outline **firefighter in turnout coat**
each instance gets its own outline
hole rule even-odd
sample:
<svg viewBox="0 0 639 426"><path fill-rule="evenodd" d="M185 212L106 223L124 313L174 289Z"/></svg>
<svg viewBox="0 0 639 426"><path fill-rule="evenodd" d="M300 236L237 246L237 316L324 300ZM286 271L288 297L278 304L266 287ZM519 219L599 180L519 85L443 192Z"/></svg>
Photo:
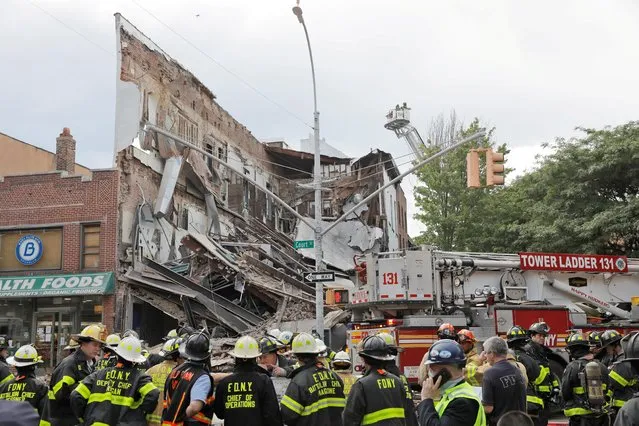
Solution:
<svg viewBox="0 0 639 426"><path fill-rule="evenodd" d="M342 381L336 373L328 369L318 359L319 349L315 338L307 333L301 333L293 339L292 347L293 353L297 356L300 366L291 373L291 380L281 401L281 410L284 423L289 426L322 426L329 425L342 426L342 413L346 404Z"/></svg>
<svg viewBox="0 0 639 426"><path fill-rule="evenodd" d="M379 336L383 338L388 347L388 353L394 358L384 364L384 369L388 372L398 377L404 386L405 394L405 404L407 408L406 421L407 426L417 426L418 424L415 409L415 405L413 401L413 396L411 388L407 378L400 370L396 363L396 359L399 353L403 352L403 348L397 346L395 339L390 333L382 332L377 334Z"/></svg>
<svg viewBox="0 0 639 426"><path fill-rule="evenodd" d="M621 344L625 355L624 359L620 361L620 364L628 364L631 370L635 372L635 377L639 369L639 332L634 332L627 335L622 339ZM637 393L618 410L615 420L614 426L639 426L639 393Z"/></svg>
<svg viewBox="0 0 639 426"><path fill-rule="evenodd" d="M235 365L233 374L222 379L216 387L214 406L214 410L217 417L224 420L225 426L282 426L282 421L278 401L274 386L266 370L257 365L256 360L260 355L258 342L252 336L242 336L235 344L234 350L229 353L235 358Z"/></svg>
<svg viewBox="0 0 639 426"><path fill-rule="evenodd" d="M48 388L46 384L40 380L36 378L35 369L37 365L43 363L36 350L32 345L26 345L19 348L16 352L14 356L7 359L7 363L15 367L17 371L16 377L4 383L0 384L0 399L18 401L25 401L31 404L38 412L41 416L48 396Z"/></svg>
<svg viewBox="0 0 639 426"><path fill-rule="evenodd" d="M96 361L94 371L99 371L103 369L115 366L117 363L117 356L113 350L117 347L121 340L120 336L116 334L112 334L106 337L106 344L103 348L103 353L100 359Z"/></svg>
<svg viewBox="0 0 639 426"><path fill-rule="evenodd" d="M568 417L570 426L608 426L609 420L605 397L607 393L608 379L608 370L603 364L595 360L594 355L590 352L589 341L580 333L574 333L567 338L566 345L572 359L564 371L561 386L562 396L565 402L564 415ZM596 363L598 368L597 372L600 379L593 385L586 377L587 370L586 365L592 362ZM594 399L599 395L600 401L597 405Z"/></svg>
<svg viewBox="0 0 639 426"><path fill-rule="evenodd" d="M70 394L80 382L93 372L95 358L100 354L101 347L105 342L107 334L106 328L100 324L93 324L84 328L79 335L72 335L73 339L81 345L76 351L61 361L52 373L48 397L39 426L74 426L78 424L78 420L71 408L70 401Z"/></svg>
<svg viewBox="0 0 639 426"><path fill-rule="evenodd" d="M400 426L406 425L406 417L415 416L414 411L406 405L406 391L400 379L383 368L388 362L396 358L389 353L389 348L384 339L377 334L366 338L363 342L362 349L359 354L364 361L366 368L365 374L352 387L343 416L344 426L373 425L377 424L391 426L395 425Z"/></svg>
<svg viewBox="0 0 639 426"><path fill-rule="evenodd" d="M132 426L141 426L146 425L146 414L150 412L155 408L159 395L159 391L152 381L150 376L140 372L135 363L143 362L144 358L141 352L141 342L136 338L132 336L122 339L114 351L118 359L116 365L93 373L84 379L71 394L71 406L76 416L84 421L85 425Z"/></svg>

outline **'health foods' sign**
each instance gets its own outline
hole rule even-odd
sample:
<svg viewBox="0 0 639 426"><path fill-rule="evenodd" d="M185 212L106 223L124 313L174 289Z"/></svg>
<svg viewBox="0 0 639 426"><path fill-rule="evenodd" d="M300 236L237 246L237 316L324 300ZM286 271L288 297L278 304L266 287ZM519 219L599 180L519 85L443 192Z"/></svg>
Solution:
<svg viewBox="0 0 639 426"><path fill-rule="evenodd" d="M114 289L114 281L112 272L106 273L99 273L67 275L43 276L0 277L0 298L68 296L107 294L113 293Z"/></svg>
<svg viewBox="0 0 639 426"><path fill-rule="evenodd" d="M596 272L623 273L628 271L627 257L623 256L607 255L596 255L549 253L526 253L519 253L520 263L520 269L525 270L571 271Z"/></svg>

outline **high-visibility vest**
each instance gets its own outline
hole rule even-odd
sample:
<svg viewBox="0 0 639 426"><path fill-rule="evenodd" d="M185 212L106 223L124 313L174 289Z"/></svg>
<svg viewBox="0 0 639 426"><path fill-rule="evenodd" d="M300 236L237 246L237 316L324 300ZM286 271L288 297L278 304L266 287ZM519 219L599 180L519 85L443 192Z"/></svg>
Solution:
<svg viewBox="0 0 639 426"><path fill-rule="evenodd" d="M441 418L450 402L458 398L467 398L476 401L478 405L478 412L475 421L474 426L486 426L486 416L482 405L472 386L465 382L462 383L445 390L435 408Z"/></svg>

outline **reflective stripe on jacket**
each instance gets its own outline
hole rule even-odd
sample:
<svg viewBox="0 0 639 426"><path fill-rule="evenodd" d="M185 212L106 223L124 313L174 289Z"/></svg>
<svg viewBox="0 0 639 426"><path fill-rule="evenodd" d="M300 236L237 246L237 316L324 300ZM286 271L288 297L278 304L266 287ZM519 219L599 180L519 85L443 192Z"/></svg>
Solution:
<svg viewBox="0 0 639 426"><path fill-rule="evenodd" d="M115 425L142 425L146 423L146 414L155 408L159 395L159 390L152 382L150 376L140 373L137 367L132 364L123 364L119 363L114 367L108 368L94 373L85 378L73 391L70 398L71 406L76 416L88 425L100 424Z"/></svg>
<svg viewBox="0 0 639 426"><path fill-rule="evenodd" d="M0 384L0 399L4 400L21 401L25 401L32 405L38 412L41 416L48 397L48 386L42 381L37 379L35 375L35 370L30 373L32 374L19 376Z"/></svg>
<svg viewBox="0 0 639 426"><path fill-rule="evenodd" d="M462 382L457 385L445 390L442 395L440 401L436 404L435 408L439 416L441 417L452 400L459 398L467 398L476 401L478 405L478 411L475 419L474 426L486 426L486 417L481 403L477 395L471 385L465 382Z"/></svg>
<svg viewBox="0 0 639 426"><path fill-rule="evenodd" d="M40 424L42 426L61 426L76 425L78 421L71 408L70 403L70 397L71 393L80 382L89 375L92 371L87 363L85 355L81 350L80 349L68 356L60 362L53 372L50 381L50 388Z"/></svg>
<svg viewBox="0 0 639 426"><path fill-rule="evenodd" d="M406 424L406 393L400 378L382 369L370 369L352 387L343 415L344 426L367 425L390 425L402 426Z"/></svg>
<svg viewBox="0 0 639 426"><path fill-rule="evenodd" d="M303 365L292 372L291 380L281 401L281 410L284 423L290 426L302 425L307 426L342 425L342 412L346 403L343 390L343 383L336 373L325 368L322 363L318 362L314 364Z"/></svg>
<svg viewBox="0 0 639 426"><path fill-rule="evenodd" d="M579 375L585 367L585 364L594 360L581 358L570 362L564 371L561 386L561 393L565 403L564 413L567 417L580 416L587 416L597 414L591 409L587 393L583 386ZM606 394L609 379L607 369L602 363L595 361L599 364L601 372L603 393Z"/></svg>
<svg viewBox="0 0 639 426"><path fill-rule="evenodd" d="M618 362L625 356L621 355L620 356L617 363L613 364L609 372L610 383L609 386L612 396L611 405L617 409L621 408L625 403L631 399L636 392L639 392L639 382L637 378L637 373L633 368L631 362Z"/></svg>
<svg viewBox="0 0 639 426"><path fill-rule="evenodd" d="M219 419L223 419L225 424L231 426L237 425L242 426L279 426L283 424L276 392L273 383L266 370L260 367L254 362L246 362L240 363L236 361L234 373L224 378L217 384L215 393L214 410Z"/></svg>

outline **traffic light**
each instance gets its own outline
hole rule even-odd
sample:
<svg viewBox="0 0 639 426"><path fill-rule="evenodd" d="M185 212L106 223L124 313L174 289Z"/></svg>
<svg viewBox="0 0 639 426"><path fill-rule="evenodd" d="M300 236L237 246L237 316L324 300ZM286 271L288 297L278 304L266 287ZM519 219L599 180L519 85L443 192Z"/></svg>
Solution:
<svg viewBox="0 0 639 426"><path fill-rule="evenodd" d="M475 150L471 150L467 155L467 188L480 188L480 173L479 156L479 152Z"/></svg>
<svg viewBox="0 0 639 426"><path fill-rule="evenodd" d="M492 149L486 149L486 186L503 185L504 183L504 178L503 174L505 169L504 166L504 153L493 152Z"/></svg>

